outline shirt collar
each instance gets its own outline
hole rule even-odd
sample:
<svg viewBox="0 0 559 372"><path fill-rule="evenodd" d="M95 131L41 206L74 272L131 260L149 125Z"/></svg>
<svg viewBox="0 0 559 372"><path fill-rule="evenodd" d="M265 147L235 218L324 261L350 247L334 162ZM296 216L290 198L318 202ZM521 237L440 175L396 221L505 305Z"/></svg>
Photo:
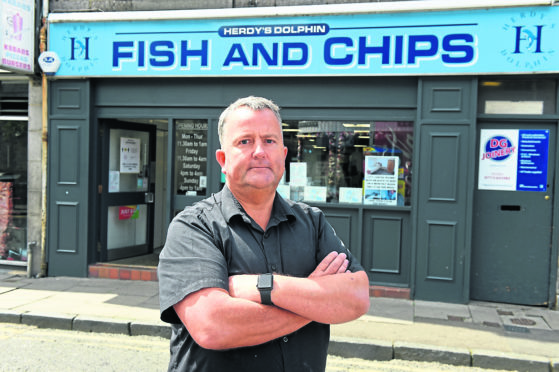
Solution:
<svg viewBox="0 0 559 372"><path fill-rule="evenodd" d="M241 216L246 221L251 220L239 202L234 196L226 184L222 191L222 212L228 223L234 216ZM271 216L269 225L271 226L271 223L275 225L286 220L295 219L295 215L292 210L290 205L283 198L283 197L276 192Z"/></svg>

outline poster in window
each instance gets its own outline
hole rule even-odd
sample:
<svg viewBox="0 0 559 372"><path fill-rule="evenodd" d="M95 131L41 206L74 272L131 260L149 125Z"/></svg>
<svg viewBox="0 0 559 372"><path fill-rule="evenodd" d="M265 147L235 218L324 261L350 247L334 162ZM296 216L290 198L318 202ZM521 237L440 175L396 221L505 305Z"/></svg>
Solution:
<svg viewBox="0 0 559 372"><path fill-rule="evenodd" d="M290 186L307 186L307 162L291 162L290 165Z"/></svg>
<svg viewBox="0 0 559 372"><path fill-rule="evenodd" d="M365 177L364 204L385 205L397 205L398 183L398 176L399 158L394 156L365 156Z"/></svg>
<svg viewBox="0 0 559 372"><path fill-rule="evenodd" d="M363 190L360 188L358 188L340 187L339 192L339 202L342 203L356 203L360 204L362 203L363 195Z"/></svg>
<svg viewBox="0 0 559 372"><path fill-rule="evenodd" d="M277 187L277 192L285 199L289 199L291 198L290 193L290 185L285 185L287 184L280 183Z"/></svg>
<svg viewBox="0 0 559 372"><path fill-rule="evenodd" d="M138 138L132 138L120 137L120 173L140 173L140 146L141 140Z"/></svg>
<svg viewBox="0 0 559 372"><path fill-rule="evenodd" d="M109 193L119 192L120 190L120 172L118 171L109 171Z"/></svg>
<svg viewBox="0 0 559 372"><path fill-rule="evenodd" d="M478 176L478 190L524 191L534 191L545 192L547 188L547 172L549 137L549 130L519 130L511 129L505 130L485 129L480 132L479 171Z"/></svg>
<svg viewBox="0 0 559 372"><path fill-rule="evenodd" d="M304 189L304 200L306 201L319 202L326 202L327 193L327 189L326 187L316 186L305 186Z"/></svg>

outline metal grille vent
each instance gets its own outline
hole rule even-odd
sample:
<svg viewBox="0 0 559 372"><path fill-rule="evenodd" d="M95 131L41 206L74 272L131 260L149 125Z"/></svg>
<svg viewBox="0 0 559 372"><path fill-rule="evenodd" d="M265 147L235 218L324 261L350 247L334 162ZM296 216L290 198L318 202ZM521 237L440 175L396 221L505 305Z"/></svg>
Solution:
<svg viewBox="0 0 559 372"><path fill-rule="evenodd" d="M0 96L0 116L24 116L24 117L28 116L28 97L12 97Z"/></svg>

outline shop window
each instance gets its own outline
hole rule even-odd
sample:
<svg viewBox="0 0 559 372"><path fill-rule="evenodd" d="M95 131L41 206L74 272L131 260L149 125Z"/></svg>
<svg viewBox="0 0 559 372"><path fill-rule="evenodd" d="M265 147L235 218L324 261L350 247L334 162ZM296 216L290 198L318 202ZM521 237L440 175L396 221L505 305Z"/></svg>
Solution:
<svg viewBox="0 0 559 372"><path fill-rule="evenodd" d="M28 122L24 120L0 121L0 260L14 263L27 261L27 245L26 241L27 229L27 133Z"/></svg>
<svg viewBox="0 0 559 372"><path fill-rule="evenodd" d="M479 83L479 91L478 112L484 114L523 115L535 115L554 114L556 111L556 81L553 79L482 79Z"/></svg>
<svg viewBox="0 0 559 372"><path fill-rule="evenodd" d="M198 196L205 196L207 185L207 166L208 158L207 154L208 144L208 120L175 120L175 172L174 176L175 182L175 195Z"/></svg>
<svg viewBox="0 0 559 372"><path fill-rule="evenodd" d="M413 122L386 121L357 122L353 121L283 121L284 142L288 150L286 162L286 174L283 181L278 187L280 194L293 200L302 200L310 202L347 203L392 206L403 206L411 204L411 175L413 144Z"/></svg>

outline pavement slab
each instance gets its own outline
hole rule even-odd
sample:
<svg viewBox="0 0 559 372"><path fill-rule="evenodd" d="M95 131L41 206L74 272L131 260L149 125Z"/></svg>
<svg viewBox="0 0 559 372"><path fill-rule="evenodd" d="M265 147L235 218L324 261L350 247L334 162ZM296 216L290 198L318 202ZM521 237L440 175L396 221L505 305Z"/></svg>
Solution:
<svg viewBox="0 0 559 372"><path fill-rule="evenodd" d="M415 317L420 318L431 318L445 320L471 322L471 315L468 305L443 303L439 302L419 301L416 300L414 309Z"/></svg>
<svg viewBox="0 0 559 372"><path fill-rule="evenodd" d="M497 312L495 308L485 306L475 305L470 305L469 308L473 323L482 324L488 326L500 327L501 319Z"/></svg>
<svg viewBox="0 0 559 372"><path fill-rule="evenodd" d="M413 321L414 315L414 306L412 301L402 301L401 299L385 298L370 298L370 309L367 315L384 318L408 321Z"/></svg>

